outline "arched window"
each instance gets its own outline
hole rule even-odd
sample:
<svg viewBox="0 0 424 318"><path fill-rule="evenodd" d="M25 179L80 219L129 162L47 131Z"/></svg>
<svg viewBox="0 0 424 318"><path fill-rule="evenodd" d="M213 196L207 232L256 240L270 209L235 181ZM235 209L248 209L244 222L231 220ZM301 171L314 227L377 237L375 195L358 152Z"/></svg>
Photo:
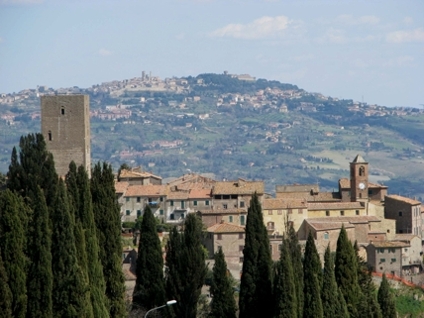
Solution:
<svg viewBox="0 0 424 318"><path fill-rule="evenodd" d="M274 230L274 222L268 222L267 225L267 229L270 230Z"/></svg>
<svg viewBox="0 0 424 318"><path fill-rule="evenodd" d="M359 176L365 176L365 170L364 166L361 166L359 169Z"/></svg>

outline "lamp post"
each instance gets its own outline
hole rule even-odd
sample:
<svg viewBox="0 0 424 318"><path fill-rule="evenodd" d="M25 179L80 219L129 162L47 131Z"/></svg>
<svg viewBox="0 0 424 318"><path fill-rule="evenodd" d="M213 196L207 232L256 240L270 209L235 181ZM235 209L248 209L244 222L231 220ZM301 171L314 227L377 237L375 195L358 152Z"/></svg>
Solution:
<svg viewBox="0 0 424 318"><path fill-rule="evenodd" d="M166 307L166 306L170 306L175 304L178 302L175 300L169 300L171 301L166 301L168 302L164 305L157 307L154 308L149 310L150 311L147 311L144 317L145 318L149 315L148 314L152 312L153 311Z"/></svg>

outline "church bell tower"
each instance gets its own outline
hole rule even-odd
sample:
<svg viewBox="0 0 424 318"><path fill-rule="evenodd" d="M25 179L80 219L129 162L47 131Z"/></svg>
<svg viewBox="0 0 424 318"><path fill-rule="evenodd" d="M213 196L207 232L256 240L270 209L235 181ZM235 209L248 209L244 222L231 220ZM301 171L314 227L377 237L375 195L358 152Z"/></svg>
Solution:
<svg viewBox="0 0 424 318"><path fill-rule="evenodd" d="M363 159L361 155L358 154L355 158L350 164L350 174L351 196L351 202L362 201L368 201L368 163Z"/></svg>

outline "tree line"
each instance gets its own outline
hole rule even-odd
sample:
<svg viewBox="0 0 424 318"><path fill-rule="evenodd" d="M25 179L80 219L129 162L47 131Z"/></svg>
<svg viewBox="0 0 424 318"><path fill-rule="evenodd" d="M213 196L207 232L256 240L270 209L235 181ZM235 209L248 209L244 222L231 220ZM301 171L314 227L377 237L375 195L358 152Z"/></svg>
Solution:
<svg viewBox="0 0 424 318"><path fill-rule="evenodd" d="M0 288L1 292L0 309L0 317L127 317L124 294L125 288L121 264L122 248L121 244L119 207L115 199L114 176L110 165L106 163L97 163L91 172L91 180L84 166L77 167L74 162L70 162L68 174L62 179L56 173L52 154L47 151L44 139L40 133L20 137L19 150L13 148L10 166L7 175L6 188L0 191Z"/></svg>

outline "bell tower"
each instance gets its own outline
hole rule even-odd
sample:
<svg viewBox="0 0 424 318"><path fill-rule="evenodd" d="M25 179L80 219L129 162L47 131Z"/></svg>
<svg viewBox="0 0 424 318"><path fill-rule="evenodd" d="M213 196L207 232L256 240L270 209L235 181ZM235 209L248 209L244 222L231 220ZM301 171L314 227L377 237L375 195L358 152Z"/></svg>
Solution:
<svg viewBox="0 0 424 318"><path fill-rule="evenodd" d="M355 158L350 164L350 174L351 196L351 202L362 201L368 201L368 163L363 159L361 155L358 154Z"/></svg>

